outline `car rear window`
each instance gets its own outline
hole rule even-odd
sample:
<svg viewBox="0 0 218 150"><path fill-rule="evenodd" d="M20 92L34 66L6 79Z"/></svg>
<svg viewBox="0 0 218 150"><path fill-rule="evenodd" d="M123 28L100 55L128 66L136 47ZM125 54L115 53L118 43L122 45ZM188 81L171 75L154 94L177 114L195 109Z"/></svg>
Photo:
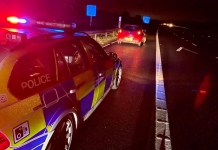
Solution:
<svg viewBox="0 0 218 150"><path fill-rule="evenodd" d="M124 30L135 31L142 29L138 26L128 25L124 25L123 28Z"/></svg>
<svg viewBox="0 0 218 150"><path fill-rule="evenodd" d="M35 52L32 52L25 55L18 60L13 69L8 83L8 87L12 94L20 100L32 95L53 85L56 83L56 72L54 56L52 49L42 49Z"/></svg>

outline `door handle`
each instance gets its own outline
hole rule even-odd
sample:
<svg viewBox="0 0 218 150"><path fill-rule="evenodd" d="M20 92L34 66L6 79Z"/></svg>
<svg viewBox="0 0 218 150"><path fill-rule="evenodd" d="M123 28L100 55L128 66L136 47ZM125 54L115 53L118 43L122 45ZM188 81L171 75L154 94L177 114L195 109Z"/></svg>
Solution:
<svg viewBox="0 0 218 150"><path fill-rule="evenodd" d="M99 77L101 77L105 75L105 71L99 71L98 74Z"/></svg>

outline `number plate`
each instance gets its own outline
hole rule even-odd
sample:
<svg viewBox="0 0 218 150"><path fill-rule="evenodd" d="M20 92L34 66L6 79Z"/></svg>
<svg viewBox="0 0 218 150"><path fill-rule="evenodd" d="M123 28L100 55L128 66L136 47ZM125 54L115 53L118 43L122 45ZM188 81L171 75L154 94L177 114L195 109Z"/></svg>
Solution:
<svg viewBox="0 0 218 150"><path fill-rule="evenodd" d="M133 37L128 37L126 38L125 39L125 40L130 41L134 40L133 39Z"/></svg>

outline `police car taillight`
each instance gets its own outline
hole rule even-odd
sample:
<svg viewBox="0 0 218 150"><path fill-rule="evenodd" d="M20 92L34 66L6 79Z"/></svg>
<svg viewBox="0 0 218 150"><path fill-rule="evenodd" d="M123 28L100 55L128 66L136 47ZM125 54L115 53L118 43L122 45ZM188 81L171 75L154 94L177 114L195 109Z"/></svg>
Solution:
<svg viewBox="0 0 218 150"><path fill-rule="evenodd" d="M13 24L17 24L20 23L24 24L27 23L27 20L22 18L18 18L14 16L9 16L11 17L7 17L7 21L8 21Z"/></svg>
<svg viewBox="0 0 218 150"><path fill-rule="evenodd" d="M0 150L2 150L6 149L10 146L10 142L6 136L1 132L0 133Z"/></svg>
<svg viewBox="0 0 218 150"><path fill-rule="evenodd" d="M10 42L18 42L25 41L27 39L27 35L22 33L12 32L6 32L5 36L6 34L6 40Z"/></svg>

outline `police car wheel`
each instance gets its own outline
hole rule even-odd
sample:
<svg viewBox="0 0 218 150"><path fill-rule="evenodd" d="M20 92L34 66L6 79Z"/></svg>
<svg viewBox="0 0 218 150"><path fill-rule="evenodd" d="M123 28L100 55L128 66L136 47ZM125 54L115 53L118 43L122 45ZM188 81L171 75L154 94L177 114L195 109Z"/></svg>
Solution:
<svg viewBox="0 0 218 150"><path fill-rule="evenodd" d="M116 74L116 78L114 79L114 83L112 87L113 90L114 88L114 90L118 88L121 81L122 75L122 69L121 65L118 69Z"/></svg>
<svg viewBox="0 0 218 150"><path fill-rule="evenodd" d="M49 150L69 150L72 142L74 131L74 123L72 117L69 115L68 115L61 121L55 130L55 131L46 149Z"/></svg>

